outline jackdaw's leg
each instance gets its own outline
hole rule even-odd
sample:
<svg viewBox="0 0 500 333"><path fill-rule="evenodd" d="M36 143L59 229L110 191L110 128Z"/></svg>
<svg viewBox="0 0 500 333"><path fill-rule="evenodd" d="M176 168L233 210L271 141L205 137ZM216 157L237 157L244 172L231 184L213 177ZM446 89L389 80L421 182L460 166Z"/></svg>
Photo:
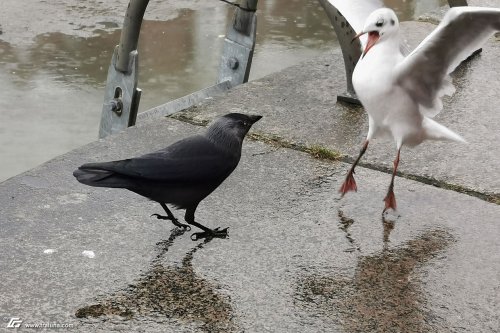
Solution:
<svg viewBox="0 0 500 333"><path fill-rule="evenodd" d="M211 238L216 237L223 238L227 237L227 228L221 229L217 228L213 229L206 227L195 221L195 217L194 214L197 206L186 209L185 220L188 224L193 225L203 230L203 232L199 232L191 234L191 239L194 241L198 240L202 238Z"/></svg>
<svg viewBox="0 0 500 333"><path fill-rule="evenodd" d="M191 228L190 226L179 222L168 208L165 203L160 203L160 204L163 208L167 214L167 216L163 216L158 214L153 214L150 216L154 216L158 219L166 220L170 220L175 226L183 228L187 230L191 230Z"/></svg>

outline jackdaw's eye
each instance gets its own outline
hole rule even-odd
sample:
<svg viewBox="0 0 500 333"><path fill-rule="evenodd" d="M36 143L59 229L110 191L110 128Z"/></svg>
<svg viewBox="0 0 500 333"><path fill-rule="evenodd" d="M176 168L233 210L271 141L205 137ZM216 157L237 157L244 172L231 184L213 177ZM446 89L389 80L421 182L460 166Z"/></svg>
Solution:
<svg viewBox="0 0 500 333"><path fill-rule="evenodd" d="M250 125L247 121L239 120L238 122L238 126L243 127L249 127Z"/></svg>
<svg viewBox="0 0 500 333"><path fill-rule="evenodd" d="M378 27L382 27L384 25L384 21L383 19L379 19L376 23L375 25Z"/></svg>

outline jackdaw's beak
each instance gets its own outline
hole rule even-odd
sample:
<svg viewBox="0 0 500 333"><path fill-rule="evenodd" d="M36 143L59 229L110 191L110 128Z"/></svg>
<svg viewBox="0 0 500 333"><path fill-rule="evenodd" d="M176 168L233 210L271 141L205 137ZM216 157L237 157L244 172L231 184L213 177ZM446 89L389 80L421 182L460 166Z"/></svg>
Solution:
<svg viewBox="0 0 500 333"><path fill-rule="evenodd" d="M252 123L253 124L255 123L263 117L259 115L249 115L250 120Z"/></svg>

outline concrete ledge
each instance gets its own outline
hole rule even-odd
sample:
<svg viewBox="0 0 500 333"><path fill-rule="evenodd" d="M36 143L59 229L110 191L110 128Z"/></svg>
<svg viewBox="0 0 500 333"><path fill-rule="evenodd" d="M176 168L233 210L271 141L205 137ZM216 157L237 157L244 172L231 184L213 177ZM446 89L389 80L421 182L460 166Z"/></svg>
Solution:
<svg viewBox="0 0 500 333"><path fill-rule="evenodd" d="M190 109L176 116L197 120L209 120L228 111L258 113L265 116L265 120L256 125L256 130L281 137L292 142L309 145L318 144L347 155L351 158L356 157L367 132L368 123L366 114L362 108L336 102L336 93L344 91L345 80L341 53L326 53L318 58L232 90L224 96L217 97L200 107ZM489 195L492 201L500 202L500 179L499 175L500 155L500 146L493 142L500 142L498 102L500 64L497 59L500 52L500 42L493 38L484 48L482 53L460 67L453 73L457 93L444 102L444 109L435 119L463 136L470 143L464 144L445 142L427 142L414 149L402 149L400 171L407 175L427 179L430 183L454 185L475 192ZM365 165L373 168L391 170L395 154L394 142L374 140L363 159ZM403 33L413 49L436 26L427 23L403 22Z"/></svg>
<svg viewBox="0 0 500 333"><path fill-rule="evenodd" d="M393 332L494 332L500 320L499 289L500 245L498 241L500 206L469 196L402 178L395 180L399 212L384 219L380 216L389 175L366 167L357 169L359 192L340 199L337 191L349 165L338 161L313 159L310 154L260 141L246 140L240 165L229 179L198 207L197 218L209 226L229 226L230 238L193 243L188 235L149 215L162 210L160 206L125 190L90 188L75 182L71 172L84 162L119 159L146 153L203 129L175 119L156 119L71 152L0 184L1 270L0 299L2 319L19 318L24 321L19 331L28 331L27 324L54 323L72 326L69 332ZM254 112L265 116L255 129L267 137L278 135L281 140L304 146L316 144L353 155L365 134L366 120L362 110L335 103L335 91L343 91L339 54L331 54L237 88L181 115L187 120L205 122L220 114L237 111ZM455 73L459 93L446 106L439 120L465 136L471 143L466 146L432 143L412 152L404 152L402 165L408 174L432 178L489 193L499 194L498 160L499 116L496 107L498 86L497 41L491 41L481 55ZM392 158L392 144L373 144L367 160L372 168L388 167ZM425 35L432 27L427 24L405 24L406 30ZM82 251L93 251L95 258L84 256Z"/></svg>
<svg viewBox="0 0 500 333"><path fill-rule="evenodd" d="M363 168L359 168L360 192L339 200L337 191L348 164L317 160L307 154L288 149L277 149L260 142L246 141L241 163L233 175L200 206L197 217L209 226L230 226L230 238L206 243L191 242L189 235L176 232L170 224L149 218L149 214L161 211L159 206L125 190L112 190L86 187L76 182L71 175L73 169L85 161L107 160L132 156L162 147L202 128L170 119L161 119L66 154L31 171L0 184L2 278L0 300L4 317L19 317L26 323L52 322L72 324L75 332L143 331L152 332L312 332L328 331L349 332L387 332L390 327L405 327L406 332L455 332L464 327L471 331L492 331L499 319L497 289L500 248L498 242L500 207L471 197L398 178L399 215L387 220L381 218L382 199L389 179L388 175ZM95 251L92 259L82 255L83 250ZM56 249L51 255L43 252L47 249Z"/></svg>

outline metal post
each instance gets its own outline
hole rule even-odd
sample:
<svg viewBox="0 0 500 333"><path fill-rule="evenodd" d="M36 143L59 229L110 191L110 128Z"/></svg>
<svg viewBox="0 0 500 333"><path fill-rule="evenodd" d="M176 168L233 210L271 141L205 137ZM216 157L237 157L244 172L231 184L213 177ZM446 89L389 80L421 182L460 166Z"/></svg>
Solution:
<svg viewBox="0 0 500 333"><path fill-rule="evenodd" d="M255 12L257 8L257 0L242 0L239 6L236 10L233 19L232 24L228 29L225 40L219 69L217 83L226 81L230 81L231 87L244 83L248 81L255 44L257 18Z"/></svg>
<svg viewBox="0 0 500 333"><path fill-rule="evenodd" d="M137 47L139 35L144 13L148 4L149 0L130 0L125 17L119 45L115 49L108 72L107 83L106 85L99 132L99 138L118 132L127 127L135 125L140 98L141 94L141 90L137 88L138 76L138 54Z"/></svg>
<svg viewBox="0 0 500 333"><path fill-rule="evenodd" d="M337 94L337 100L355 104L361 104L357 98L352 83L352 75L355 67L362 53L360 39L353 40L356 33L350 24L340 11L329 2L326 0L319 0L332 24L340 44L343 56L345 68L347 90L342 94Z"/></svg>

